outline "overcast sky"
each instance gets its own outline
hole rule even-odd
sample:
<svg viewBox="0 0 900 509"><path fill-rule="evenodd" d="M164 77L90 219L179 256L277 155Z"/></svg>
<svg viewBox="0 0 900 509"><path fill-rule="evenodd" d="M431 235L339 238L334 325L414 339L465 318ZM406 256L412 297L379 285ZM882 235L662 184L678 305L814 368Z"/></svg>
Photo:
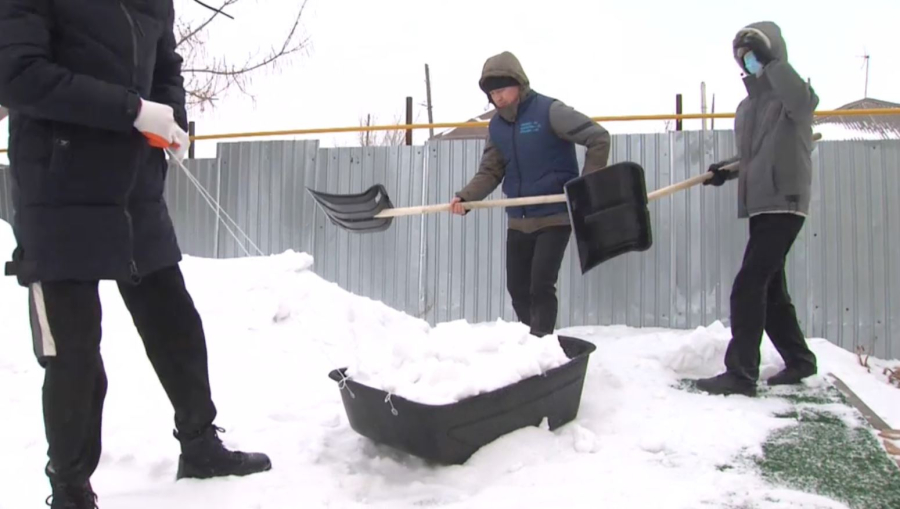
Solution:
<svg viewBox="0 0 900 509"><path fill-rule="evenodd" d="M700 83L705 80L710 103L714 92L717 112L733 112L745 92L730 47L735 31L752 21L771 20L781 25L792 64L803 77L810 78L821 99L820 109L831 109L863 97L865 84L864 53L871 55L868 96L900 103L900 44L892 33L900 16L900 0L860 0L827 6L827 1L759 0L748 2L648 0L644 1L556 0L527 7L527 3L493 0L309 0L302 27L311 42L307 52L277 71L256 76L251 87L255 100L234 92L213 111L193 112L199 134L358 125L359 118L371 112L379 123L392 123L403 115L405 96L414 97L416 122L426 123L424 65L430 63L435 122L462 122L487 110L487 100L476 86L484 59L506 49L517 55L536 90L561 100L591 116L672 113L677 92L684 94L684 112L700 112ZM300 2L294 0L243 0L229 11L236 19L221 18L211 26L209 53L240 61L249 53L278 44ZM663 123L618 122L605 125L614 133L663 130ZM191 0L175 0L181 16L195 18L208 12ZM355 144L355 135L316 135L324 146ZM213 156L216 142L200 142L197 156ZM415 143L423 143L428 131L415 131ZM731 128L730 121L717 120L716 128ZM699 121L686 122L685 129L699 128Z"/></svg>

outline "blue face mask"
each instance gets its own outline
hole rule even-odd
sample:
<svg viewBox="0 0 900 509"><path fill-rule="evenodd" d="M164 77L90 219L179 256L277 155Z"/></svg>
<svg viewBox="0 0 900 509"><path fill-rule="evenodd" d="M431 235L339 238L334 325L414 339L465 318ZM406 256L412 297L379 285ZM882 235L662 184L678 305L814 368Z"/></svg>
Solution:
<svg viewBox="0 0 900 509"><path fill-rule="evenodd" d="M755 55L752 51L748 51L743 57L744 64L747 71L754 75L758 76L761 71L763 66L760 64Z"/></svg>

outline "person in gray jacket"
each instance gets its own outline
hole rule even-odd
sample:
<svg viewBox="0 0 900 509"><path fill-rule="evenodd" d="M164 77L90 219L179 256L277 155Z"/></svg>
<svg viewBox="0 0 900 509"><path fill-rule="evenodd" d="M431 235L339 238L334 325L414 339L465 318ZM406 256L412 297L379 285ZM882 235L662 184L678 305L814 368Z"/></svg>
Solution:
<svg viewBox="0 0 900 509"><path fill-rule="evenodd" d="M767 381L768 385L795 384L817 372L817 362L803 335L786 285L785 268L786 257L804 223L809 208L811 183L812 121L819 99L809 84L801 78L788 61L786 43L776 23L766 21L751 24L740 30L733 41L734 58L746 73L744 80L748 95L738 106L735 119L735 131L738 157L711 165L709 171L714 174L704 185L720 186L728 180L738 178L738 216L749 219L750 235L741 267L734 281L730 299L732 337L725 355L725 372L715 377L698 380L697 387L707 393L755 395L759 371L761 342L764 330L785 362L785 368ZM739 160L739 170L722 170L723 165Z"/></svg>

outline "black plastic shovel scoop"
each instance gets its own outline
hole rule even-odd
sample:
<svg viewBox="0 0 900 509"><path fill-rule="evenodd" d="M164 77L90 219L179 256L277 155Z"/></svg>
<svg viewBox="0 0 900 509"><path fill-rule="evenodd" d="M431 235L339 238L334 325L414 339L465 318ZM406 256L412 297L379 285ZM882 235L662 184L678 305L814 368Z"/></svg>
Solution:
<svg viewBox="0 0 900 509"><path fill-rule="evenodd" d="M707 172L647 194L643 168L635 163L626 162L617 164L604 169L569 181L564 187L570 213L570 218L581 268L583 274L608 260L626 253L646 251L652 246L652 229L648 206L649 202L702 183L713 177L712 173ZM737 167L736 162L722 168L731 171Z"/></svg>
<svg viewBox="0 0 900 509"><path fill-rule="evenodd" d="M621 163L574 179L565 184L564 191L568 199L569 215L581 268L583 273L612 258L628 252L648 250L652 244L652 231L643 168L635 163Z"/></svg>
<svg viewBox="0 0 900 509"><path fill-rule="evenodd" d="M393 216L389 212L403 209L394 209L386 190L383 185L379 184L371 187L363 193L341 195L325 193L307 189L329 219L335 224L347 230L359 233L376 232L384 231L390 227Z"/></svg>
<svg viewBox="0 0 900 509"><path fill-rule="evenodd" d="M628 252L648 250L652 244L652 232L648 207L649 201L701 183L712 177L712 173L706 173L656 191L648 195L646 191L643 168L635 162L621 162L569 181L564 187L564 194L466 202L460 204L466 209L506 207L566 202L573 230L582 274L610 259ZM394 208L383 185L374 185L363 193L337 195L308 190L332 222L346 230L358 233L380 232L390 228L393 217L449 211L450 204Z"/></svg>

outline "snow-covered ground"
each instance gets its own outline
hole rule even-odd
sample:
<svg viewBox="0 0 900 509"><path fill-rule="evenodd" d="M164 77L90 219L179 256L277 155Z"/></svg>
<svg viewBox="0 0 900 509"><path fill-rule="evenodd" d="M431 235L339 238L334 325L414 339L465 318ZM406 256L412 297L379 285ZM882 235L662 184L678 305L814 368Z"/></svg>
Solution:
<svg viewBox="0 0 900 509"><path fill-rule="evenodd" d="M443 324L435 328L374 301L347 293L313 274L309 255L289 252L278 256L232 260L187 259L182 266L206 327L214 396L226 445L267 452L273 459L273 471L240 479L174 482L178 447L172 436L172 413L114 285L102 283L104 341L102 347L110 385L104 413L104 453L93 481L102 508L360 508L482 507L501 508L561 507L672 508L756 507L841 508L846 506L816 496L772 487L750 470L716 468L739 455L758 452L768 433L785 423L773 416L788 405L778 398L712 397L673 388L679 378L713 375L720 370L729 332L719 323L692 331L580 326L559 332L594 342L578 420L551 432L538 426L514 432L481 449L464 466L436 467L365 440L349 428L337 384L326 376L336 366L354 366L374 379L403 354L433 365L455 351L456 368L430 369L432 390L418 386L419 396L451 398L476 391L485 371L507 377L548 368L536 360L553 358L554 349L527 336L518 324ZM42 372L31 354L25 292L11 277L0 279L0 398L3 460L0 464L0 509L42 508L49 489L42 470L46 460L40 399ZM895 428L900 427L900 391L886 384L878 369L869 375L852 354L821 339L812 339L822 374L808 383L825 384L827 371L837 373ZM782 366L769 341L764 342L762 375L769 376ZM0 222L0 253L7 257L13 242L9 225ZM414 390L409 377L393 381L399 389ZM429 351L414 342L433 342ZM497 370L482 369L493 361Z"/></svg>

